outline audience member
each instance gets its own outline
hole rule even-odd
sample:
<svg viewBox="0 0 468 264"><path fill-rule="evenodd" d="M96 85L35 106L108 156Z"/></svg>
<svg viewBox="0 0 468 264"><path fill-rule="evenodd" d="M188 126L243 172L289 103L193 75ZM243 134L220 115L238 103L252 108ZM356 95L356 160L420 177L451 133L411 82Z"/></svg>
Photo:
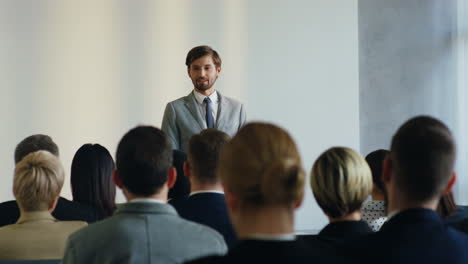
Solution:
<svg viewBox="0 0 468 264"><path fill-rule="evenodd" d="M394 263L403 264L423 263L427 264L438 263L450 264L457 263L468 263L468 236L451 228L446 226L435 210L442 195L450 191L455 181L454 165L456 154L454 139L448 128L440 121L428 116L420 116L411 119L403 124L392 138L391 148L389 157L385 159L383 166L383 180L387 190L389 219L382 227L380 231L360 240L354 241L345 246L349 254L354 255L363 263Z"/></svg>
<svg viewBox="0 0 468 264"><path fill-rule="evenodd" d="M115 184L112 180L112 175L114 168L114 162L108 150L104 147L98 144L86 144L78 149L72 161L71 170L71 185L73 201L89 207L95 212L97 221L112 215L115 209L115 203L116 189Z"/></svg>
<svg viewBox="0 0 468 264"><path fill-rule="evenodd" d="M28 137L21 141L16 147L14 155L15 164L21 161L24 157L30 153L42 150L47 151L58 157L59 155L59 151L58 147L48 135L37 134ZM83 206L75 202L70 201L60 196L58 202L52 214L56 219L64 221L71 220L90 222L96 221L96 217L93 211L86 206ZM19 217L20 213L17 202L14 200L0 203L0 212L2 212L0 218L0 226L16 223Z"/></svg>
<svg viewBox="0 0 468 264"><path fill-rule="evenodd" d="M57 221L51 214L55 207L64 181L64 170L57 157L46 151L37 151L29 154L25 157L16 165L13 185L13 192L20 209L20 217L16 224L8 225L0 228L0 260L29 260L52 259L59 259L63 256L67 238L72 233L86 225L86 222L74 221Z"/></svg>
<svg viewBox="0 0 468 264"><path fill-rule="evenodd" d="M175 183L173 187L169 191L168 196L168 200L187 197L190 193L190 185L189 181L185 175L183 165L187 160L187 157L185 153L179 150L173 149L173 165L176 169L177 174L177 178Z"/></svg>
<svg viewBox="0 0 468 264"><path fill-rule="evenodd" d="M240 240L234 247L230 248L228 254L223 257L216 256L204 258L193 262L194 263L325 263L300 241L296 240L293 227L294 223L294 210L300 205L303 198L305 177L298 150L291 136L284 130L274 125L262 123L251 123L244 126L223 148L220 158L218 171L223 183L228 208L233 225Z"/></svg>
<svg viewBox="0 0 468 264"><path fill-rule="evenodd" d="M185 174L189 179L191 187L191 192L189 197L175 199L170 201L181 217L202 224L209 226L222 234L228 246L231 247L236 240L236 236L229 218L226 206L224 193L221 181L216 171L218 167L218 158L222 147L231 138L225 133L215 129L207 129L195 135L190 139L188 149L188 163L185 163Z"/></svg>
<svg viewBox="0 0 468 264"><path fill-rule="evenodd" d="M125 134L118 145L116 157L116 170L113 175L116 185L121 188L128 202L119 206L114 215L108 218L86 227L70 236L63 263L179 263L202 256L214 254L224 254L226 250L226 245L221 235L210 228L180 218L172 206L166 204L168 190L174 183L176 179L175 169L172 165L172 148L166 135L159 129L148 126L139 126Z"/></svg>
<svg viewBox="0 0 468 264"><path fill-rule="evenodd" d="M370 168L372 173L373 185L372 191L371 200L364 203L362 210L362 216L363 220L367 222L373 231L378 231L386 220L386 195L385 186L383 182L382 175L382 169L383 163L385 159L388 155L390 151L381 149L372 152L368 154L365 158Z"/></svg>
<svg viewBox="0 0 468 264"><path fill-rule="evenodd" d="M343 147L334 147L321 154L315 162L312 168L310 182L315 199L320 207L328 217L330 223L322 229L318 235L304 236L302 238L309 243L310 247L316 249L336 249L337 244L340 244L347 240L368 234L373 232L365 221L361 221L361 214L360 210L363 202L366 200L372 189L372 181L371 172L365 160L357 153L351 149Z"/></svg>

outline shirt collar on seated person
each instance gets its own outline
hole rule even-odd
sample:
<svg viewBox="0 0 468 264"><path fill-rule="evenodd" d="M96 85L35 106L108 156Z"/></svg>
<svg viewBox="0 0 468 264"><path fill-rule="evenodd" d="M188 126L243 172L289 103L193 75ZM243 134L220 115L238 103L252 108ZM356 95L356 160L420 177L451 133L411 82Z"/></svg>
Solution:
<svg viewBox="0 0 468 264"><path fill-rule="evenodd" d="M295 234L291 233L292 234L286 233L288 234L269 234L253 233L255 234L251 234L246 237L248 239L256 240L273 241L293 241L296 239Z"/></svg>
<svg viewBox="0 0 468 264"><path fill-rule="evenodd" d="M155 203L166 204L166 202L162 200L158 199L150 198L135 198L137 199L133 199L128 202L131 203Z"/></svg>

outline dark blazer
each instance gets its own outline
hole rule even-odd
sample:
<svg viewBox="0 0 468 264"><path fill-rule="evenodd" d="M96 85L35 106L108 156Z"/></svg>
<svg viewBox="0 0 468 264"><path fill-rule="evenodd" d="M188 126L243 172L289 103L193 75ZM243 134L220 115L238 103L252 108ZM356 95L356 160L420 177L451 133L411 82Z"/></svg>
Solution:
<svg viewBox="0 0 468 264"><path fill-rule="evenodd" d="M464 234L446 226L435 211L421 208L415 208L400 212L389 219L387 221L378 232L350 242L346 244L347 254L355 259L359 260L363 263L402 264L412 264L416 263L433 264L455 264L468 263L468 235Z"/></svg>
<svg viewBox="0 0 468 264"><path fill-rule="evenodd" d="M468 206L465 206L457 205L457 209L455 213L451 216L446 219L445 218L445 223L449 226L450 226L462 232L467 233L468 233Z"/></svg>
<svg viewBox="0 0 468 264"><path fill-rule="evenodd" d="M64 198L60 197L56 207L52 214L56 219L63 221L82 221L90 223L97 221L97 212L93 208L68 200ZM3 226L16 223L18 219L20 214L18 206L15 200L0 203L0 226Z"/></svg>
<svg viewBox="0 0 468 264"><path fill-rule="evenodd" d="M228 214L224 195L219 193L209 193L198 193L187 197L171 200L169 202L176 210L182 218L202 224L210 227L222 234L229 248L237 241L236 236L230 220Z"/></svg>
<svg viewBox="0 0 468 264"><path fill-rule="evenodd" d="M216 256L208 257L189 262L191 264L221 264L225 263L240 264L250 263L254 264L265 263L271 264L280 263L294 264L305 263L309 264L334 263L348 263L339 260L337 255L332 253L319 252L306 246L303 241L298 240L294 241L275 241L253 240L241 240L230 250L226 256Z"/></svg>
<svg viewBox="0 0 468 264"><path fill-rule="evenodd" d="M373 233L372 229L369 226L365 221L337 221L339 222L334 222L327 225L321 230L319 234L315 235L308 235L300 236L299 239L302 239L306 243L313 249L336 249L338 245L350 240L356 239L365 235Z"/></svg>

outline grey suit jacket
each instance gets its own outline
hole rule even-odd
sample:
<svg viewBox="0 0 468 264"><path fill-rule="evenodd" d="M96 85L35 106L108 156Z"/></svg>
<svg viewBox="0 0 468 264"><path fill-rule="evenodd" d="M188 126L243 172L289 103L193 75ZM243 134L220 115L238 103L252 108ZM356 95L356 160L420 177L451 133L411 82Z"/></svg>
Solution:
<svg viewBox="0 0 468 264"><path fill-rule="evenodd" d="M162 129L169 137L173 145L173 149L178 149L187 153L188 147L188 143L192 135L196 134L207 128L205 118L203 117L198 104L192 91L189 95L178 99L167 104L162 123ZM233 99L223 96L217 91L219 100L217 116L215 123L215 128L224 132L231 136L235 134L246 121L246 113L243 104Z"/></svg>
<svg viewBox="0 0 468 264"><path fill-rule="evenodd" d="M136 203L128 203L121 205L113 216L104 220L90 225L71 235L68 241L63 263L98 263L102 264L111 263L156 263L160 264L171 263L180 263L206 255L221 255L226 253L227 249L222 236L212 229L180 218L173 207L167 204L138 202Z"/></svg>

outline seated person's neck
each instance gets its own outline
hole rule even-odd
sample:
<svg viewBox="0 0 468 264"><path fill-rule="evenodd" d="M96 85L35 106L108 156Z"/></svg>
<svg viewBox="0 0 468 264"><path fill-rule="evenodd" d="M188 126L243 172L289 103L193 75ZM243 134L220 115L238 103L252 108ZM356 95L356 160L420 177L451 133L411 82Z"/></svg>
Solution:
<svg viewBox="0 0 468 264"><path fill-rule="evenodd" d="M328 216L329 220L330 223L342 221L360 221L361 219L361 215L360 210L357 210L349 214L342 217L335 218L329 217Z"/></svg>

